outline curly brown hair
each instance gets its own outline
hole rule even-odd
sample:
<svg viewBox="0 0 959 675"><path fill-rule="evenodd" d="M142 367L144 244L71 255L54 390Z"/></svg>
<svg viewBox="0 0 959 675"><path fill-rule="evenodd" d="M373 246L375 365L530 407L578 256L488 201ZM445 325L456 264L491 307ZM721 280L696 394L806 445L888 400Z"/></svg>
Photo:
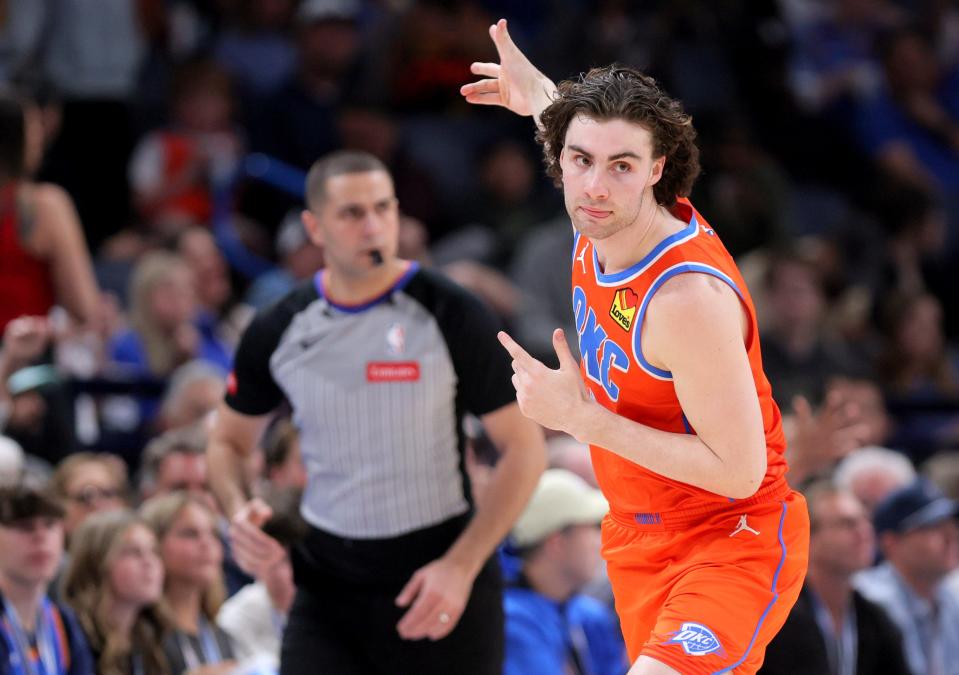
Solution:
<svg viewBox="0 0 959 675"><path fill-rule="evenodd" d="M653 78L629 67L615 64L593 69L575 80L567 80L558 84L558 96L541 114L541 128L537 133L537 139L543 146L547 172L560 187L563 181L560 158L569 124L575 116L582 115L598 121L620 119L639 124L651 132L653 141L653 158L666 157L663 175L653 188L656 202L664 206L672 206L678 197L687 197L700 172L699 151L695 143L696 135L691 116L685 113L680 102L666 95Z"/></svg>

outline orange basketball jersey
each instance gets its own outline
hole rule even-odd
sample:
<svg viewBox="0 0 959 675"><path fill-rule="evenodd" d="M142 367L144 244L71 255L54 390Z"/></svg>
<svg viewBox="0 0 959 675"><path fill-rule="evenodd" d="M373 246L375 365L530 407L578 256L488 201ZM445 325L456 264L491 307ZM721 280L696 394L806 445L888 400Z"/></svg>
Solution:
<svg viewBox="0 0 959 675"><path fill-rule="evenodd" d="M786 468L780 412L771 395L771 387L763 372L755 308L738 268L715 233L687 199L680 199L671 212L688 226L663 240L642 260L623 272L603 274L592 243L585 237L576 234L572 263L572 301L581 354L581 371L596 401L622 416L651 427L670 432L694 434L676 396L670 373L647 362L642 349L641 330L645 313L654 294L669 278L686 273L708 274L728 284L738 294L748 315L747 352L762 412L767 448L768 469L761 490L781 480ZM600 485L614 512L630 514L641 522L644 517L658 519L660 513L728 503L731 499L661 476L598 446L591 446L592 461Z"/></svg>

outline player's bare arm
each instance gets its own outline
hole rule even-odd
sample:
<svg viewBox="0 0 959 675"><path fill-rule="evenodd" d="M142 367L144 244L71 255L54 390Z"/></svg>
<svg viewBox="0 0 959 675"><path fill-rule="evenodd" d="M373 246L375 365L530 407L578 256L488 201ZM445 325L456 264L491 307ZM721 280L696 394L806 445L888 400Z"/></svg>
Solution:
<svg viewBox="0 0 959 675"><path fill-rule="evenodd" d="M483 565L506 535L525 506L546 466L546 446L541 429L532 421L524 417L516 404L510 404L483 416L482 421L488 435L502 455L490 477L483 506L478 508L470 523L442 558L418 570L397 598L397 605L410 607L397 626L400 635L407 639L441 639L453 629L465 608L473 582ZM446 622L437 623L434 618L440 614L448 617Z"/></svg>
<svg viewBox="0 0 959 675"><path fill-rule="evenodd" d="M745 349L742 310L735 292L703 275L679 275L667 282L651 301L643 335L644 353L652 362L672 372L677 395L696 435L660 431L618 415L590 400L582 383L578 363L569 350L559 330L554 335L554 347L560 360L560 369L548 369L503 333L500 339L514 358L514 384L521 409L528 416L547 427L567 432L582 442L603 447L661 475L729 497L744 498L757 491L766 470L765 441L761 413Z"/></svg>
<svg viewBox="0 0 959 675"><path fill-rule="evenodd" d="M658 291L651 301L643 334L644 351L652 363L672 372L676 395L698 441L709 452L695 453L691 457L705 459L701 466L690 465L688 478L669 476L727 496L740 498L750 495L758 489L766 473L766 442L761 410L746 350L747 330L746 314L735 291L724 282L703 274L683 274L672 278ZM652 470L662 473L655 465Z"/></svg>
<svg viewBox="0 0 959 675"><path fill-rule="evenodd" d="M533 116L538 126L540 114L552 101L556 91L556 85L535 67L518 48L509 36L506 19L501 19L488 29L500 59L500 64L479 62L471 64L471 73L486 78L462 86L460 92L469 103L504 107L522 116Z"/></svg>

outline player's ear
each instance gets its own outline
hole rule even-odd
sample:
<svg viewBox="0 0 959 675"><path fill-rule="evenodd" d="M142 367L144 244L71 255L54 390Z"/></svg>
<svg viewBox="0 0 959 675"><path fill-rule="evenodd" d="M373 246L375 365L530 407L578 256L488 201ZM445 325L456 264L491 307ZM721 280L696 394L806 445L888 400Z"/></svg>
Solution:
<svg viewBox="0 0 959 675"><path fill-rule="evenodd" d="M322 247L324 242L320 226L318 220L311 210L302 210L301 217L306 233L313 244Z"/></svg>
<svg viewBox="0 0 959 675"><path fill-rule="evenodd" d="M648 181L648 186L652 186L658 183L662 177L664 170L666 157L665 155L654 160Z"/></svg>

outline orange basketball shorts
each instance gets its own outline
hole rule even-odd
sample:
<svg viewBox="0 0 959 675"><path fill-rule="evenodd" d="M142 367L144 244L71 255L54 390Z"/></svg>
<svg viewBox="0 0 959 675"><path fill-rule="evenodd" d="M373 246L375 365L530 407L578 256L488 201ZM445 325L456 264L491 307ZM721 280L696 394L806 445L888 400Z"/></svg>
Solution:
<svg viewBox="0 0 959 675"><path fill-rule="evenodd" d="M747 500L705 507L691 511L656 514L610 513L603 522L603 551L631 663L645 654L686 675L713 673L753 674L761 667L766 647L782 626L798 596L805 577L808 557L809 521L804 498L781 482L764 489Z"/></svg>

